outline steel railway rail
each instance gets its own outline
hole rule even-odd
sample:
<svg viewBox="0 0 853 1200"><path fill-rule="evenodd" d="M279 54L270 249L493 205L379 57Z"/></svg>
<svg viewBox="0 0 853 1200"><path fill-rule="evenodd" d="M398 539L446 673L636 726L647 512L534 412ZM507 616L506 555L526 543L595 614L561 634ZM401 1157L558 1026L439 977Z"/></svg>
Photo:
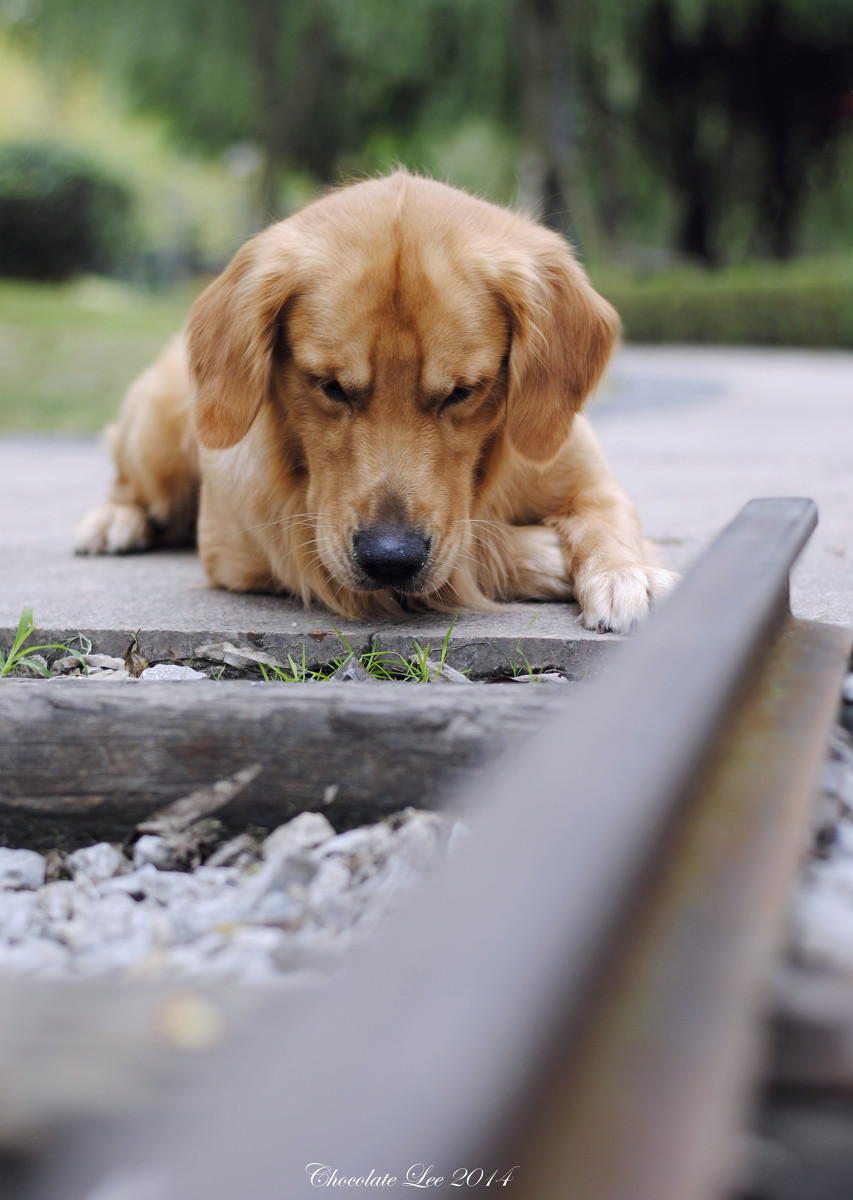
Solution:
<svg viewBox="0 0 853 1200"><path fill-rule="evenodd" d="M170 1105L168 1120L126 1127L122 1136L82 1130L74 1144L80 1192L68 1193L69 1155L60 1152L22 1196L53 1200L291 1200L325 1187L403 1195L462 1187L537 1200L705 1200L724 1195L735 1134L760 1074L763 1008L790 892L806 841L810 809L850 650L849 631L792 619L788 604L788 573L817 520L810 500L754 500L727 528L666 605L596 679L578 690L463 800L472 834L440 874L382 930L337 986L307 1000L290 993L268 997L225 1056L200 1068L196 1086Z"/></svg>

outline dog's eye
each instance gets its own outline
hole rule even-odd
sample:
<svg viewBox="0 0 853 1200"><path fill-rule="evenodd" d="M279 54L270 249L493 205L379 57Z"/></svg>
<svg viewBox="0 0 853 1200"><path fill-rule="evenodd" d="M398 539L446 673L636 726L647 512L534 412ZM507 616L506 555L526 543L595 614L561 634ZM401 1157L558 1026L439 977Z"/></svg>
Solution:
<svg viewBox="0 0 853 1200"><path fill-rule="evenodd" d="M458 386L444 398L440 407L442 411L447 408L464 402L471 394L472 388L463 386Z"/></svg>
<svg viewBox="0 0 853 1200"><path fill-rule="evenodd" d="M327 398L333 401L343 403L349 403L349 398L344 388L338 381L334 379L320 382L320 389Z"/></svg>

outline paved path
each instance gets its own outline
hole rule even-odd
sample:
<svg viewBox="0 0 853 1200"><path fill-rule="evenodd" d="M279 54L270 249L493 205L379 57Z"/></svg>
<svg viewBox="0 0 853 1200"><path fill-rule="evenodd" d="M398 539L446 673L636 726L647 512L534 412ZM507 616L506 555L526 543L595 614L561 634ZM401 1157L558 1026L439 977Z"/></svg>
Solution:
<svg viewBox="0 0 853 1200"><path fill-rule="evenodd" d="M821 521L794 573L791 602L796 616L853 626L853 353L839 352L631 347L622 351L592 412L597 431L614 471L640 509L647 535L660 543L660 553L666 563L682 571L744 503L758 496L810 496L817 502Z"/></svg>
<svg viewBox="0 0 853 1200"><path fill-rule="evenodd" d="M591 413L614 471L640 507L648 537L657 542L662 562L683 570L746 501L756 496L809 495L820 505L821 525L795 574L792 605L799 616L853 625L853 354L628 347L621 352ZM15 626L23 604L31 604L42 629L115 631L99 648L113 654L127 644L126 631L142 627L155 637L182 655L190 654L199 633L276 633L275 648L297 647L312 630L329 627L328 615L307 614L281 598L236 596L208 589L194 554L168 552L117 559L75 559L70 552L71 525L77 516L101 500L111 471L104 451L92 440L0 438L0 630ZM570 605L518 606L499 618L473 615L462 619L456 634L463 640L500 637L503 655L538 612L530 633L542 641L535 653L547 660L548 642L572 636L592 654L603 639L583 632ZM440 643L448 620L410 622L398 633ZM342 623L362 643L371 631ZM330 656L341 648L328 642Z"/></svg>

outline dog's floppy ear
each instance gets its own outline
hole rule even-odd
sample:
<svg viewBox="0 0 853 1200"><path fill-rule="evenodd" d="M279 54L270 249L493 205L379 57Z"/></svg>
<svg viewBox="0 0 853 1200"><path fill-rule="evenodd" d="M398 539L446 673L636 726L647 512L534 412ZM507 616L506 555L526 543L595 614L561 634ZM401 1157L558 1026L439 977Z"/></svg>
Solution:
<svg viewBox="0 0 853 1200"><path fill-rule="evenodd" d="M498 292L510 319L511 337L508 361L507 434L514 448L529 461L545 463L553 459L568 436L574 416L599 381L618 337L620 322L615 310L594 290L562 237L541 227L527 227L526 237L517 241L510 256L504 258L498 277Z"/></svg>
<svg viewBox="0 0 853 1200"><path fill-rule="evenodd" d="M282 222L254 238L239 250L227 268L197 299L190 312L187 333L190 372L195 384L194 420L199 439L206 448L221 449L235 444L247 434L268 391L279 315L296 288L298 257L295 235Z"/></svg>

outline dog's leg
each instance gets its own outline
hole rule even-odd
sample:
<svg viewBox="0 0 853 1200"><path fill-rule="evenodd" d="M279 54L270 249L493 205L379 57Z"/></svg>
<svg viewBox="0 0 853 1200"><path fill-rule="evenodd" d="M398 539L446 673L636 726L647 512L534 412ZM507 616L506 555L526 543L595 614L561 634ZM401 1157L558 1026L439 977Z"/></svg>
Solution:
<svg viewBox="0 0 853 1200"><path fill-rule="evenodd" d="M649 610L654 600L672 587L678 578L670 572L629 558L628 549L611 536L606 521L590 519L585 531L581 531L582 517L549 518L547 524L504 528L501 534L502 545L501 556L508 579L500 591L505 599L579 600L585 627L600 631L628 632ZM566 544L574 545L573 574L567 563Z"/></svg>
<svg viewBox="0 0 853 1200"><path fill-rule="evenodd" d="M144 550L155 542L179 542L191 538L195 519L198 476L194 437L189 420L190 387L182 342L177 338L153 365L136 380L127 393L118 422L106 431L107 442L116 464L116 476L105 503L82 518L75 527L75 551L82 554L116 554Z"/></svg>
<svg viewBox="0 0 853 1200"><path fill-rule="evenodd" d="M673 587L679 578L671 572L648 563L639 518L633 505L612 476L588 423L580 417L576 423L563 465L565 478L570 481L568 502L561 506L564 510L544 519L544 524L555 531L559 538L567 571L572 580L574 594L581 608L584 626L601 631L628 632L647 615L654 602Z"/></svg>
<svg viewBox="0 0 853 1200"><path fill-rule="evenodd" d="M532 599L567 600L573 597L571 580L567 572L559 536L554 530L542 525L516 526L505 525L495 534L490 559L490 577L497 582L499 594L505 599L519 600Z"/></svg>
<svg viewBox="0 0 853 1200"><path fill-rule="evenodd" d="M600 497L594 503L591 497L589 506L571 516L549 518L546 523L559 537L585 627L603 632L627 633L647 615L654 603L674 586L678 578L670 571L650 565L644 561L642 538L628 539L623 536L626 531L620 524L621 505L610 511Z"/></svg>

